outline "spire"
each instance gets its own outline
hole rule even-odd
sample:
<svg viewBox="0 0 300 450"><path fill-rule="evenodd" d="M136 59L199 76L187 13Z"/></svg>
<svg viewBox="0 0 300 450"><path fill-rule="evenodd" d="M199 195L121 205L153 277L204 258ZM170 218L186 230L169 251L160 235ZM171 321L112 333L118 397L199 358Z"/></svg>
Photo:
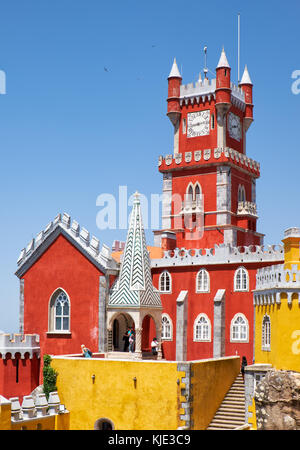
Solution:
<svg viewBox="0 0 300 450"><path fill-rule="evenodd" d="M223 46L220 58L218 63L217 68L230 68L230 66L227 59L224 49L224 47Z"/></svg>
<svg viewBox="0 0 300 450"><path fill-rule="evenodd" d="M174 77L181 78L182 78L180 73L176 62L176 58L174 58L174 61L168 78Z"/></svg>
<svg viewBox="0 0 300 450"><path fill-rule="evenodd" d="M239 84L239 85L248 84L252 85L252 81L251 81L249 73L247 67L247 65L245 65L245 67L243 75L241 80Z"/></svg>
<svg viewBox="0 0 300 450"><path fill-rule="evenodd" d="M159 293L152 283L150 258L146 243L145 234L142 222L139 192L135 192L134 198L125 248L121 265L119 277L115 285L111 290L108 306L130 306L134 307L138 306L162 307Z"/></svg>

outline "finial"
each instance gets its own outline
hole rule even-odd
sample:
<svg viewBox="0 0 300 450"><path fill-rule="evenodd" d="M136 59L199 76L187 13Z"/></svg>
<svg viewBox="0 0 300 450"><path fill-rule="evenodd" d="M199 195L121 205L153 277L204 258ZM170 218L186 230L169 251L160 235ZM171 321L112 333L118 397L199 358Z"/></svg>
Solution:
<svg viewBox="0 0 300 450"><path fill-rule="evenodd" d="M207 74L208 70L207 65L207 46L205 46L204 49L204 70L203 68L205 78L207 78Z"/></svg>
<svg viewBox="0 0 300 450"><path fill-rule="evenodd" d="M138 191L137 190L134 194L134 203L140 203L140 195Z"/></svg>

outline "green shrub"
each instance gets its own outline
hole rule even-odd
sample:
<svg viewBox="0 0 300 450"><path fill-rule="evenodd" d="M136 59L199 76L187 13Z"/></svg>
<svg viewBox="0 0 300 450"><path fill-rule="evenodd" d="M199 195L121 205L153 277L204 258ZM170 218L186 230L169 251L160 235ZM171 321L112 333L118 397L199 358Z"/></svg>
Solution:
<svg viewBox="0 0 300 450"><path fill-rule="evenodd" d="M44 364L43 371L43 389L47 399L48 400L50 392L56 391L57 390L56 383L58 372L55 371L51 366L51 359L50 355L46 354L43 357Z"/></svg>

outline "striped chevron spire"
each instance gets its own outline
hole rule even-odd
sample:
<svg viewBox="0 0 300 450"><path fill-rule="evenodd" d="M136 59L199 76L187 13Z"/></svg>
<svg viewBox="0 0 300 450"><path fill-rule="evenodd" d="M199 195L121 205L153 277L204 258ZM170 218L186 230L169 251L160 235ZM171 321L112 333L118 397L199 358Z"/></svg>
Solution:
<svg viewBox="0 0 300 450"><path fill-rule="evenodd" d="M133 208L131 213L129 226L119 278L112 288L110 294L108 306L130 306L134 307L141 306L162 307L159 293L152 283L150 259L146 244L145 234L142 222L139 194L136 192L133 204Z"/></svg>

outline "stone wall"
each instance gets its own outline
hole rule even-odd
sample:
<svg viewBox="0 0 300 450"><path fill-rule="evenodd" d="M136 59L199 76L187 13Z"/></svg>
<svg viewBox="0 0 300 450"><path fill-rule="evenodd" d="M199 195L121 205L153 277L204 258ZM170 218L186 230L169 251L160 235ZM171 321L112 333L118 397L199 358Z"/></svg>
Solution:
<svg viewBox="0 0 300 450"><path fill-rule="evenodd" d="M257 430L300 430L300 373L298 372L279 370L270 370L261 382L257 385L255 395Z"/></svg>

